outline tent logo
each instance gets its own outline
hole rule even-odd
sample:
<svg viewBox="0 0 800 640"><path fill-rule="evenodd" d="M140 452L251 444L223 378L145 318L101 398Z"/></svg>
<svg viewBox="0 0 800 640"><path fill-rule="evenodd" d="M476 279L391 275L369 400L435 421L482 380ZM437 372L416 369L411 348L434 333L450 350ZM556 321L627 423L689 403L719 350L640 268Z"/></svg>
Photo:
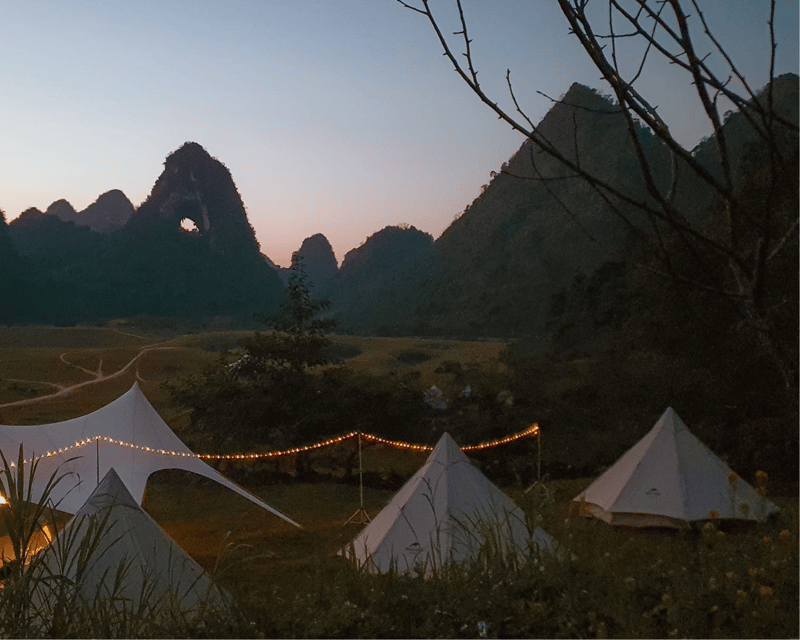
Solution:
<svg viewBox="0 0 800 640"><path fill-rule="evenodd" d="M658 490L657 488L652 488L646 492L646 496L647 495L653 498L659 497L661 494Z"/></svg>

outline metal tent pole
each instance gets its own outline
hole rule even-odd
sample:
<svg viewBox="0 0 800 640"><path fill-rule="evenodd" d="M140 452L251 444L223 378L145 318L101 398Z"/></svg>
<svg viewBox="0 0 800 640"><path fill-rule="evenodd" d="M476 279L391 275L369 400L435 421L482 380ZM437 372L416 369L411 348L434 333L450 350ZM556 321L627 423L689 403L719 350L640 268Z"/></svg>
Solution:
<svg viewBox="0 0 800 640"><path fill-rule="evenodd" d="M363 494L363 472L362 457L361 432L357 432L358 443L359 477L360 508L345 522L343 526L352 522L359 524L365 524L371 521L364 507Z"/></svg>
<svg viewBox="0 0 800 640"><path fill-rule="evenodd" d="M537 481L541 486L541 429L537 428Z"/></svg>

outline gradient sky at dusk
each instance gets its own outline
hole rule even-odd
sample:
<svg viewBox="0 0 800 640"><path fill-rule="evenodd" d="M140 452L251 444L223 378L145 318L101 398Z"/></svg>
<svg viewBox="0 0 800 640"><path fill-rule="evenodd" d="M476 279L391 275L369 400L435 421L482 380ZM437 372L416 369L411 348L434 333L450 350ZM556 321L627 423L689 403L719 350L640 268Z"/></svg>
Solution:
<svg viewBox="0 0 800 640"><path fill-rule="evenodd" d="M284 267L305 237L321 231L330 239L338 259L387 224L409 223L437 237L480 192L480 188L519 147L523 138L501 122L468 90L446 61L426 19L391 0L54 0L2 1L0 75L0 206L9 222L29 206L44 209L61 197L81 211L105 191L118 188L137 206L147 197L167 155L188 140L197 141L231 170L264 253ZM486 89L509 107L504 71L510 67L517 92L533 121L540 120L552 104L536 91L558 98L576 81L607 91L566 26L553 0L464 0L476 58ZM699 4L754 88L767 81L769 60L768 3L764 0L707 0ZM691 86L671 68L654 68L639 89L656 104L681 141L690 148L711 131L684 98ZM778 0L778 73L798 71L798 0ZM447 33L456 31L451 2L436 1Z"/></svg>

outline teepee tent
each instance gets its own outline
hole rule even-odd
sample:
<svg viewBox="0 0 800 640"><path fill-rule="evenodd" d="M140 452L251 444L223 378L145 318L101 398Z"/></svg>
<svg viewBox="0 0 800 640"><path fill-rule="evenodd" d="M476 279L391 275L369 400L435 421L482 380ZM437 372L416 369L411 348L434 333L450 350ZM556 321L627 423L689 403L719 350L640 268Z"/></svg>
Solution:
<svg viewBox="0 0 800 640"><path fill-rule="evenodd" d="M392 569L403 572L418 571L426 575L433 569L448 563L461 563L475 558L484 544L492 544L504 555L555 551L555 541L539 527L531 535L526 525L524 513L471 463L451 437L445 432L423 466L413 475L388 504L359 534L352 543L340 551L342 555L373 571L386 572Z"/></svg>
<svg viewBox="0 0 800 640"><path fill-rule="evenodd" d="M576 515L598 518L616 526L683 528L692 522L710 519L733 520L762 520L778 508L762 497L695 437L670 406L650 431L572 502L571 511Z"/></svg>
<svg viewBox="0 0 800 640"><path fill-rule="evenodd" d="M166 606L173 606L180 612L194 611L203 604L215 606L225 601L227 596L215 586L208 574L168 536L166 532L138 505L112 468L50 546L45 549L30 568L37 590L34 596L40 610L65 602L72 603L79 599L82 604L92 606L96 598L135 613L153 615Z"/></svg>
<svg viewBox="0 0 800 640"><path fill-rule="evenodd" d="M192 453L163 420L135 382L131 389L116 400L87 415L57 423L27 426L0 426L0 448L8 461L17 460L19 445L23 444L25 460L39 459L32 492L34 500L40 499L45 485L53 473L66 474L49 496L57 508L68 513L74 513L81 507L109 469L115 468L136 502L141 504L147 480L153 472L164 469L183 469L206 477L232 490L296 526L293 521L223 476Z"/></svg>

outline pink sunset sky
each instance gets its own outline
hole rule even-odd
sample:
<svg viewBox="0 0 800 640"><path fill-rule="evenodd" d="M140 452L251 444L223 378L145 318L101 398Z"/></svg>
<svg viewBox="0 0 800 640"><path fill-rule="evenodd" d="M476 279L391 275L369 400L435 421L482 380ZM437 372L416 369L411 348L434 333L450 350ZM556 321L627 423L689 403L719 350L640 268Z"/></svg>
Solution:
<svg viewBox="0 0 800 640"><path fill-rule="evenodd" d="M2 38L0 110L0 206L9 222L30 206L43 210L62 197L80 211L105 192L118 187L137 207L148 195L167 155L186 141L197 141L231 170L264 254L285 267L305 237L321 232L330 240L338 259L386 225L407 223L438 237L522 143L521 136L499 121L466 87L447 62L426 19L391 0L232 0L225 2L202 0L78 0L74 2L28 0L5 3L0 29ZM558 98L576 81L606 91L553 2L510 0L464 0L476 58L486 90L511 110L504 74L510 67L518 95L534 122L542 118L552 103L536 91ZM708 0L700 3L719 37L755 88L767 82L769 57L768 1ZM689 149L711 131L689 96L691 86L671 68L653 68L640 87ZM798 71L798 2L779 0L776 26L779 43L776 73ZM448 33L458 30L451 1L433 2Z"/></svg>

